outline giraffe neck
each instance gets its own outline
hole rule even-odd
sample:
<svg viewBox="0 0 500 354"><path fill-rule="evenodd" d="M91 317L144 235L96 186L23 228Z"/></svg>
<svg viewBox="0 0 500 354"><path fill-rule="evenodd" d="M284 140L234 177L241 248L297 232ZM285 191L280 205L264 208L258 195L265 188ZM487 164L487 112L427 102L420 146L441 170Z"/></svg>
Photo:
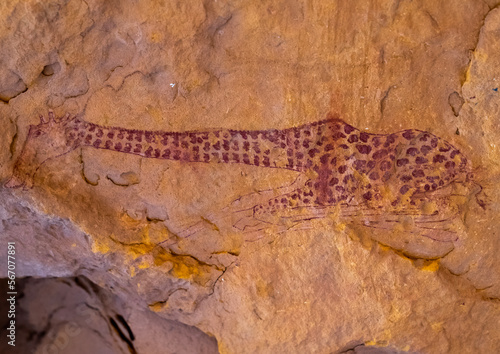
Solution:
<svg viewBox="0 0 500 354"><path fill-rule="evenodd" d="M305 146L303 141L309 137L312 145L315 145L327 121L310 124L295 128L280 130L270 130L252 131L221 129L217 130L176 132L134 130L117 127L102 126L76 119L67 133L69 143L75 146L86 146L142 156L142 157L192 162L219 163L237 163L263 167L288 169L298 171L302 171L308 168L306 159L300 160L301 152ZM298 136L301 136L301 145L297 146Z"/></svg>

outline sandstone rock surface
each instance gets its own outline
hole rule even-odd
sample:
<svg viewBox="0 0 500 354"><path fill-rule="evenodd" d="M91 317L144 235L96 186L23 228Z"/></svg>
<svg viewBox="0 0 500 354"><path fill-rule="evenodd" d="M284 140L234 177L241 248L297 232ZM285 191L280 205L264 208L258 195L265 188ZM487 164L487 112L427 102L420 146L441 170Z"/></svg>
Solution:
<svg viewBox="0 0 500 354"><path fill-rule="evenodd" d="M15 242L18 286L26 296L18 301L18 342L24 352L91 352L96 344L103 352L172 353L176 352L267 353L458 353L500 353L500 190L499 140L500 110L500 9L496 1L379 0L350 2L268 1L182 1L134 2L94 0L7 1L0 4L0 180L4 185L13 173L29 131L50 108L60 118L67 112L95 125L170 132L201 131L212 129L253 130L285 129L315 122L333 114L367 133L389 134L406 129L419 129L443 138L469 159L475 182L467 193L457 186L452 195L459 216L452 226L457 237L449 240L415 237L402 222L383 232L339 218L339 211L301 223L259 230L250 237L237 227L227 208L248 203L250 193L262 199L297 180L297 172L284 169L268 169L242 164L207 164L155 159L85 146L44 162L34 175L33 188L0 188L0 253L5 254L8 242ZM0 257L0 277L7 278L7 257ZM76 312L80 305L93 310L95 317Z"/></svg>

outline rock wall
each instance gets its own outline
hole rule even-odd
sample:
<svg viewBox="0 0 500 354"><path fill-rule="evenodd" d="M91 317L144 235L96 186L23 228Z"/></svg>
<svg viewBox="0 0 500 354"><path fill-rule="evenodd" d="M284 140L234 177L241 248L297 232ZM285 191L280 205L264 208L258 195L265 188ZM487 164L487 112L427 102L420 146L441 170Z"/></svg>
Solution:
<svg viewBox="0 0 500 354"><path fill-rule="evenodd" d="M500 275L499 200L500 152L498 147L500 58L499 52L500 10L496 1L377 0L316 2L306 1L145 1L63 0L59 1L13 1L0 3L0 180L7 185L0 188L0 248L5 255L8 241L16 243L16 275L26 297L19 299L18 345L35 352L90 352L97 342L104 352L215 352L215 340L220 353L343 352L489 353L500 351ZM282 131L335 116L366 133L388 134L413 129L440 137L468 159L467 179L454 184L439 204L429 198L438 218L449 209L455 213L445 231L455 235L444 239L442 223L429 224L425 235L414 232L417 223L432 219L429 213L401 217L401 209L387 208L373 220L374 206L338 204L329 208L302 209L300 221L284 217L275 223L276 210L269 219L256 219L252 208L302 178L296 170L230 163L199 163L147 157L115 149L80 146L26 168L26 141L47 133L29 125L55 130L56 123L45 121L51 109L58 118L67 113L91 126L167 132ZM56 339L73 315L81 331L64 345ZM71 302L87 303L100 315L90 327ZM49 134L43 146L31 149L32 158L41 158L60 141ZM33 174L32 185L17 188L10 176ZM7 258L0 257L0 277L7 278ZM390 226L377 228L382 220ZM315 173L305 170L306 179Z"/></svg>
<svg viewBox="0 0 500 354"><path fill-rule="evenodd" d="M164 319L151 312L115 296L96 285L83 276L69 278L65 277L53 278L24 278L19 283L18 334L15 347L2 346L3 352L8 353L166 353L218 353L215 339L194 328Z"/></svg>

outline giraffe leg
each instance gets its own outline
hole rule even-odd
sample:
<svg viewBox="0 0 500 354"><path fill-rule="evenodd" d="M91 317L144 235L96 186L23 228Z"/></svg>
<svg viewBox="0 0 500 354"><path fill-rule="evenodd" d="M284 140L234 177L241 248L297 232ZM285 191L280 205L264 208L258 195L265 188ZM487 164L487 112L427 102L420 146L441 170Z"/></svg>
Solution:
<svg viewBox="0 0 500 354"><path fill-rule="evenodd" d="M449 198L443 198L439 200L433 199L434 208L430 210L426 204L430 201L424 199L423 203L392 209L363 210L361 213L355 214L350 210L345 210L342 216L352 232L351 236L364 240L369 239L398 251L411 258L437 259L443 257L454 249L456 242L462 237L463 229L460 218L461 214L460 209L450 206Z"/></svg>
<svg viewBox="0 0 500 354"><path fill-rule="evenodd" d="M252 241L261 238L268 233L277 234L292 230L301 230L313 228L312 221L316 219L322 219L326 217L336 218L339 214L341 206L339 204L335 205L321 205L317 202L311 189L312 184L308 182L301 188L296 189L284 194L276 195L263 203L252 206L252 214L239 220L232 226L244 232L246 241Z"/></svg>
<svg viewBox="0 0 500 354"><path fill-rule="evenodd" d="M177 233L177 236L184 238L192 236L209 228L220 230L233 228L238 231L259 230L263 230L274 223L264 218L258 218L255 210L261 205L277 198L282 198L282 196L290 195L301 187L306 185L308 178L301 173L292 184L278 189L273 189L255 192L240 197L231 202L228 206L217 212L209 214L200 221L188 227Z"/></svg>
<svg viewBox="0 0 500 354"><path fill-rule="evenodd" d="M347 207L342 210L341 217L351 223L370 228L391 231L399 231L408 235L413 235L426 237L435 241L444 242L451 242L457 240L457 226L459 222L460 208L452 203L450 196L435 193L427 195L416 195L411 204L396 208L351 208Z"/></svg>
<svg viewBox="0 0 500 354"><path fill-rule="evenodd" d="M385 230L388 232L399 231L404 234L413 236L424 237L437 242L452 242L458 239L457 231L454 227L457 220L453 217L448 217L437 214L428 216L414 215L399 216L395 218L387 217L379 217L374 220L366 219L352 222L361 226L374 229Z"/></svg>

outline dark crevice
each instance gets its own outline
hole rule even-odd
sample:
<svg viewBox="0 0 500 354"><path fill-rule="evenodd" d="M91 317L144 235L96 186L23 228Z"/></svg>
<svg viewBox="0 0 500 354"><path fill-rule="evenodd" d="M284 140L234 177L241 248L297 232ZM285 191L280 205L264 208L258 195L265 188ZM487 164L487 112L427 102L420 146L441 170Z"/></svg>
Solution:
<svg viewBox="0 0 500 354"><path fill-rule="evenodd" d="M482 296L483 300L493 302L500 304L500 297L492 296Z"/></svg>
<svg viewBox="0 0 500 354"><path fill-rule="evenodd" d="M41 73L44 76L51 76L59 72L61 68L61 65L57 62L56 62L49 64L44 66L44 67Z"/></svg>
<svg viewBox="0 0 500 354"><path fill-rule="evenodd" d="M202 261L194 256L192 255L186 254L182 254L176 253L169 249L170 250L168 250L171 255L175 257L183 257L190 258L199 264L202 265L215 268L216 270L225 272L223 271L227 270L225 268L223 269L214 264L209 263Z"/></svg>
<svg viewBox="0 0 500 354"><path fill-rule="evenodd" d="M380 111L382 116L383 116L386 106L386 101L391 90L394 86L390 86L385 92L383 97L381 98L380 103Z"/></svg>
<svg viewBox="0 0 500 354"><path fill-rule="evenodd" d="M210 296L214 294L216 286L218 282L227 271L235 262L231 262L228 266L224 268L222 272L217 278L214 282L214 283L211 290L210 294L207 295Z"/></svg>
<svg viewBox="0 0 500 354"><path fill-rule="evenodd" d="M164 300L157 301L149 304L148 305L149 308L159 306L164 306L169 300L172 295L178 291L183 291L187 292L188 290L184 288L178 288L174 290L169 292Z"/></svg>
<svg viewBox="0 0 500 354"><path fill-rule="evenodd" d="M458 92L454 91L448 97L448 103L452 110L455 117L458 117L462 108L463 104L464 106L465 101L461 95Z"/></svg>
<svg viewBox="0 0 500 354"><path fill-rule="evenodd" d="M116 65L116 66L110 69L109 73L104 81L105 82L107 82L112 75L116 69L121 68L123 68L123 65Z"/></svg>
<svg viewBox="0 0 500 354"><path fill-rule="evenodd" d="M58 278L58 281L70 287L72 286L72 282L69 279L65 278Z"/></svg>
<svg viewBox="0 0 500 354"><path fill-rule="evenodd" d="M18 129L17 125L15 125L15 129L16 129L11 141L9 148L10 154L11 154L10 158L12 159L14 155L15 151L15 146L18 139Z"/></svg>
<svg viewBox="0 0 500 354"><path fill-rule="evenodd" d="M414 263L415 265L415 262L432 262L436 261L445 257L449 254L455 249L454 247L450 250L438 256L432 257L419 257L408 253L404 250L400 250L378 240L376 240L372 238L373 241L384 247L388 248L397 255L404 258L408 259Z"/></svg>
<svg viewBox="0 0 500 354"><path fill-rule="evenodd" d="M153 223L159 223L163 222L169 219L163 219L160 217L154 217L146 216L146 221Z"/></svg>
<svg viewBox="0 0 500 354"><path fill-rule="evenodd" d="M5 102L3 103L8 104L10 101L11 100L28 91L28 87L26 87L26 88L19 92L9 97L8 96L0 95L0 101Z"/></svg>
<svg viewBox="0 0 500 354"><path fill-rule="evenodd" d="M131 354L137 354L137 353L131 340L123 333L118 325L114 319L110 317L109 320L110 323L115 332L119 335L120 339L126 343L128 347Z"/></svg>
<svg viewBox="0 0 500 354"><path fill-rule="evenodd" d="M85 91L84 92L73 95L64 96L65 99L77 98L77 97L85 95L89 92L90 88L90 85L89 80L87 75L85 74L87 82L87 87Z"/></svg>
<svg viewBox="0 0 500 354"><path fill-rule="evenodd" d="M142 242L129 242L129 243L122 241L118 240L117 238L110 234L109 239L117 244L118 244L125 247L143 246L151 246L151 250L153 247L153 246L149 244Z"/></svg>
<svg viewBox="0 0 500 354"><path fill-rule="evenodd" d="M433 27L437 30L441 29L440 28L439 25L437 21L432 15L429 11L425 11L425 13L429 18Z"/></svg>
<svg viewBox="0 0 500 354"><path fill-rule="evenodd" d="M236 257L240 255L240 250L236 251L218 251L210 253L213 255L226 254L228 254Z"/></svg>
<svg viewBox="0 0 500 354"><path fill-rule="evenodd" d="M216 26L214 33L216 33L219 31L229 23L233 16L231 13L228 17L224 18L222 17L217 19L218 24Z"/></svg>
<svg viewBox="0 0 500 354"><path fill-rule="evenodd" d="M78 286L80 287L86 292L90 295L92 295L92 292L90 288L86 285L84 281L82 281L81 277L75 277L74 279L74 283Z"/></svg>
<svg viewBox="0 0 500 354"><path fill-rule="evenodd" d="M141 71L137 70L124 76L121 83L120 84L116 89L111 85L110 84L106 84L103 88L109 88L114 92L116 93L120 91L123 87L127 79L134 75L138 74L144 76L142 77L147 77Z"/></svg>
<svg viewBox="0 0 500 354"><path fill-rule="evenodd" d="M335 354L354 354L359 353L359 354L363 353L380 354L393 354L412 353L407 351L402 351L386 346L386 343L382 344L382 343L378 346L367 345L363 342L359 341L353 341L349 343L345 347Z"/></svg>
<svg viewBox="0 0 500 354"><path fill-rule="evenodd" d="M102 288L93 282L88 279L88 278L84 276L80 276L82 279L84 281L89 285L94 293L98 294L102 293ZM111 289L114 287L110 286Z"/></svg>
<svg viewBox="0 0 500 354"><path fill-rule="evenodd" d="M111 175L107 175L106 178L112 182L115 185L122 187L128 187L140 183L140 179L139 178L135 172L130 171L128 172L121 173L119 177L116 177Z"/></svg>
<svg viewBox="0 0 500 354"><path fill-rule="evenodd" d="M336 353L337 354L346 354L350 352L352 352L358 347L360 347L365 346L364 342L359 340L357 341L352 341Z"/></svg>
<svg viewBox="0 0 500 354"><path fill-rule="evenodd" d="M90 31L95 28L95 21L91 18L90 17L91 23L92 21L91 25L90 25L84 29L83 30L79 35L81 36L82 40L83 40ZM89 8L88 4L84 1L82 1L86 4L87 8Z"/></svg>
<svg viewBox="0 0 500 354"><path fill-rule="evenodd" d="M81 167L80 171L81 173L82 179L88 184L93 186L97 186L100 179L99 175L97 175L97 179L94 181L89 180L86 175L85 172L85 163L83 159L83 153L82 149L80 149L79 160Z"/></svg>
<svg viewBox="0 0 500 354"><path fill-rule="evenodd" d="M41 341L49 331L51 329L52 323L52 318L53 318L55 314L61 310L65 309L65 306L61 306L56 308L49 314L49 315L44 326L39 333L38 337L38 341Z"/></svg>
<svg viewBox="0 0 500 354"><path fill-rule="evenodd" d="M130 327L124 318L124 317L119 314L116 315L118 316L116 316L119 322L124 326L127 331L129 335L129 337L133 342L135 339L135 337Z"/></svg>
<svg viewBox="0 0 500 354"><path fill-rule="evenodd" d="M446 284L460 291L462 298L467 299L467 298L472 299L475 301L479 300L492 302L496 303L500 303L500 298L498 295L485 293L488 289L495 287L495 283L488 286L480 287L474 284L473 276L467 276L470 271L469 269L463 272L457 272L445 266L440 267L439 274L440 279Z"/></svg>

